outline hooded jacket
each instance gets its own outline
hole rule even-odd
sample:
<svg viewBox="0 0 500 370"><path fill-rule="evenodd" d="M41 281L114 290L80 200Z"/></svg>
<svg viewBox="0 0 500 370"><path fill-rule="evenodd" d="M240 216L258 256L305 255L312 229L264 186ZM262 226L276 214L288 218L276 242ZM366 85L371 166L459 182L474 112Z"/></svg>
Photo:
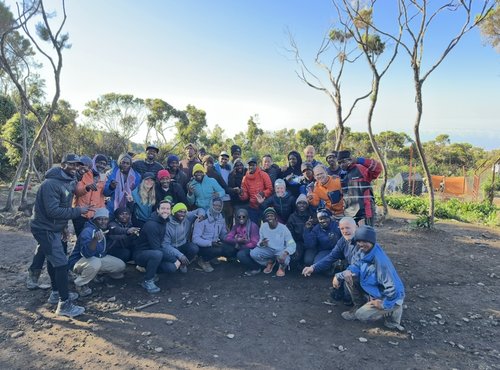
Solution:
<svg viewBox="0 0 500 370"><path fill-rule="evenodd" d="M338 240L342 237L338 224L335 220L332 220L326 229L323 229L320 224L315 225L312 229L304 228L303 239L304 237L304 244L306 249L316 249L317 251L324 250L332 250L336 245Z"/></svg>
<svg viewBox="0 0 500 370"><path fill-rule="evenodd" d="M61 167L55 167L47 171L45 175L45 179L38 190L36 196L33 215L30 224L32 228L51 231L52 232L60 232L66 227L68 220L79 217L81 212L79 207L72 208L71 206L76 182L75 178L68 175L63 171Z"/></svg>
<svg viewBox="0 0 500 370"><path fill-rule="evenodd" d="M267 173L269 176L271 180L272 184L274 184L276 180L276 179L281 178L281 168L277 165L274 162L268 169L264 170L263 171Z"/></svg>
<svg viewBox="0 0 500 370"><path fill-rule="evenodd" d="M226 237L227 233L227 229L224 217L221 212L213 212L213 202L209 211L208 211L205 219L194 224L192 239L193 243L194 243L200 247L211 247L213 242L219 241L223 241Z"/></svg>
<svg viewBox="0 0 500 370"><path fill-rule="evenodd" d="M259 204L256 197L257 194L262 192L264 197L264 198L268 198L273 192L273 186L270 179L269 175L257 167L255 172L253 174L248 171L243 178L241 186L242 192L240 199L249 201L249 206L254 209L259 209Z"/></svg>
<svg viewBox="0 0 500 370"><path fill-rule="evenodd" d="M78 237L77 241L68 261L69 267L71 270L75 265L82 257L87 258L95 257L100 258L106 256L107 252L107 247L106 249L107 242L105 238L100 241L96 242L96 249L92 251L89 247L91 243L95 233L100 230L92 221L86 221L84 228Z"/></svg>
<svg viewBox="0 0 500 370"><path fill-rule="evenodd" d="M165 219L160 217L155 211L146 222L143 226L140 231L139 237L136 243L135 252L146 250L161 250L166 231L166 226L170 218Z"/></svg>
<svg viewBox="0 0 500 370"><path fill-rule="evenodd" d="M208 176L204 174L202 181L200 182L193 180L191 182L194 186L194 190L193 194L187 194L187 199L189 204L207 210L209 209L211 202L213 198L213 192L217 192L219 198L223 198L226 194L224 190L218 183L215 179Z"/></svg>
<svg viewBox="0 0 500 370"><path fill-rule="evenodd" d="M177 249L188 242L191 232L192 226L196 219L200 215L205 215L205 211L200 208L193 211L187 212L185 218L179 222L175 216L170 216L168 221L166 224L166 231L162 243L163 250L168 251L178 257L184 255Z"/></svg>
<svg viewBox="0 0 500 370"><path fill-rule="evenodd" d="M301 167L302 163L302 158L300 154L296 151L292 151L288 153L287 157L288 159L290 155L294 155L297 159L296 165L292 167L288 165L281 173L281 178L285 180L286 184L287 191L296 197L300 194L300 185L299 180L302 175ZM288 175L292 175L291 178L287 179Z"/></svg>
<svg viewBox="0 0 500 370"><path fill-rule="evenodd" d="M103 192L106 180L104 175L101 178L100 174L91 169L83 175L82 179L76 184L75 195L73 201L73 206L92 206L96 209L105 207L105 199ZM97 191L86 191L85 186L96 183ZM92 209L86 214L81 216L91 220L95 213Z"/></svg>

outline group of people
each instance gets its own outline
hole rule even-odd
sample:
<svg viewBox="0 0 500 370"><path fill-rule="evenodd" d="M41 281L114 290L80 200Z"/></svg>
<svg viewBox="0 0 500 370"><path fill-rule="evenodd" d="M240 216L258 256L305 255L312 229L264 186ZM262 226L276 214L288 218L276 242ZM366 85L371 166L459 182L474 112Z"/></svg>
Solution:
<svg viewBox="0 0 500 370"><path fill-rule="evenodd" d="M162 273L188 272L188 266L194 262L205 272L212 272L221 257L244 265L247 276L276 271L276 277L284 277L291 266L307 277L316 272L333 276L333 298L342 300L353 308L341 315L346 320L367 320L385 317L387 326L399 329L405 289L390 260L376 241L376 233L373 227L375 207L371 182L378 177L382 169L380 163L372 159L352 157L349 151L332 151L325 156L326 165L316 159L314 146L307 146L304 151L305 161L297 150L287 154L288 166L280 167L273 163L271 155L266 154L259 160L253 156L243 163L241 148L234 144L228 152L222 151L217 159L207 154L200 156L196 146L191 143L185 146L185 159L172 154L165 157L165 167L158 161L159 149L151 145L147 147L144 159L134 159L130 153L121 154L113 166L105 155L97 154L92 158L69 153L64 157L60 166L49 170L37 193L31 229L38 244L33 261L28 271L28 288L35 289L46 258L51 284L50 303L57 304L56 314L74 317L84 313L84 308L73 303L78 297L93 294L89 283L104 274L114 279L123 279L126 263L133 263L144 275L141 285L149 294L161 291L156 283ZM74 227L76 243L68 258L67 244L69 219ZM68 270L72 271L76 293L68 290Z"/></svg>

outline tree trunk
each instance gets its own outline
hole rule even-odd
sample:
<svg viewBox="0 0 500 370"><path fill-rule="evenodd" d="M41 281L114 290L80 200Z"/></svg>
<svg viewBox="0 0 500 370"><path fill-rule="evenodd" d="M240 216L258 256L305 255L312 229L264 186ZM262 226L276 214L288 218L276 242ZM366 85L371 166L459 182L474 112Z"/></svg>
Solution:
<svg viewBox="0 0 500 370"><path fill-rule="evenodd" d="M337 132L335 146L335 151L339 151L343 140L345 128L344 126L344 122L342 118L342 108L341 104L340 99L335 103L336 108L337 124L338 129Z"/></svg>
<svg viewBox="0 0 500 370"><path fill-rule="evenodd" d="M47 127L45 129L45 134L47 149L48 158L47 169L49 169L53 167L54 162L53 147L53 143L50 132L47 125Z"/></svg>
<svg viewBox="0 0 500 370"><path fill-rule="evenodd" d="M387 166L385 158L382 155L379 149L373 134L372 129L372 119L374 110L378 99L378 95L380 80L379 76L374 76L372 86L373 90L371 98L371 103L369 108L367 121L368 127L368 132L371 144L373 149L382 165L384 174L383 181L380 191L380 195L382 202L383 208L383 212L384 220L388 213L388 208L387 203L385 197L385 190L387 182L388 175L387 174Z"/></svg>
<svg viewBox="0 0 500 370"><path fill-rule="evenodd" d="M421 141L419 132L419 128L421 120L423 110L422 91L422 84L418 76L418 71L415 71L415 82L416 96L415 96L417 108L417 115L415 120L414 129L415 141L417 150L424 170L425 172L428 184L429 200L429 206L428 215L429 227L433 227L434 223L434 211L435 207L434 192L432 188L432 180L430 171L427 162L424 150Z"/></svg>

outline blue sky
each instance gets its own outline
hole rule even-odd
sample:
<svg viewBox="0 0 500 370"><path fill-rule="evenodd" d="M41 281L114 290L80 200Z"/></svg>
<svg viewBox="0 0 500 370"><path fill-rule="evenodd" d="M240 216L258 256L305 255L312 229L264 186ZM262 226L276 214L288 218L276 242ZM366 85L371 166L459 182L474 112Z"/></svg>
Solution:
<svg viewBox="0 0 500 370"><path fill-rule="evenodd" d="M285 49L289 46L287 28L294 35L305 60L311 62L336 14L330 0L265 0L243 1L215 0L156 0L144 1L114 0L69 0L66 5L68 17L66 29L70 35L71 49L65 51L62 78L62 97L70 102L75 109L82 110L86 102L108 92L129 93L142 98L161 98L180 109L190 104L206 111L209 127L219 124L229 137L246 129L246 122L251 115L258 114L262 128L269 130L288 128L301 129L322 121L330 129L335 126L334 107L325 94L307 87L295 75L296 65ZM424 138L429 139L440 133L448 133L454 142L466 141L489 149L500 148L500 83L499 53L482 44L478 31L473 31L465 37L427 81L424 88L424 113L421 129ZM400 51L397 61L382 81L379 103L374 116L374 132L387 130L411 132L415 115L413 85L408 56ZM344 100L348 105L358 94L369 90L370 80L366 64L362 61L348 69L343 82ZM457 29L459 21L449 16L444 18L431 29L425 48L424 66L434 59L452 29ZM347 124L355 131L364 131L366 126L367 103L359 106ZM376 19L388 26L392 21L388 2L384 1L384 9L376 13ZM49 5L58 3L50 0Z"/></svg>

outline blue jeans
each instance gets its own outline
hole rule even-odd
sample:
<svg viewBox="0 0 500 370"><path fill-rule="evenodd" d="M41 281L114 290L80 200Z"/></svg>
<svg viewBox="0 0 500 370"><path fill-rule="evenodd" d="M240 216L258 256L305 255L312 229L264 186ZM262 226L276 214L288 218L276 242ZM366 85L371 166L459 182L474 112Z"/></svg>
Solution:
<svg viewBox="0 0 500 370"><path fill-rule="evenodd" d="M313 264L318 262L323 258L328 255L331 251L332 250L325 250L309 249L305 249L304 254L304 265L306 266L310 266Z"/></svg>
<svg viewBox="0 0 500 370"><path fill-rule="evenodd" d="M250 253L251 249L245 248L246 249L242 249L237 252L237 258L239 262L250 270L257 270L261 268L262 267L251 258Z"/></svg>
<svg viewBox="0 0 500 370"><path fill-rule="evenodd" d="M164 257L163 251L159 250L149 250L141 250L136 252L134 256L135 263L140 266L145 267L146 271L144 276L144 280L149 280L153 279L156 273L174 273L177 269L174 263Z"/></svg>

